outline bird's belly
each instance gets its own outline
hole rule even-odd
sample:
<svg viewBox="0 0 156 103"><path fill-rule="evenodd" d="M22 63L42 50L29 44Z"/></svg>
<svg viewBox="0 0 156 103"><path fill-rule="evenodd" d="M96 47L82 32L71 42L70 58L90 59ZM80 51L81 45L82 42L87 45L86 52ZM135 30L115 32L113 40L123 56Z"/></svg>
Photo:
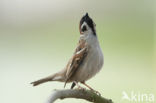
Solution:
<svg viewBox="0 0 156 103"><path fill-rule="evenodd" d="M73 78L75 81L82 82L87 80L94 76L97 72L99 72L102 67L103 63L103 56L101 50L99 54L98 52L100 51L91 51L93 52L89 52L87 56L83 62L83 63L78 69L76 72L74 77Z"/></svg>

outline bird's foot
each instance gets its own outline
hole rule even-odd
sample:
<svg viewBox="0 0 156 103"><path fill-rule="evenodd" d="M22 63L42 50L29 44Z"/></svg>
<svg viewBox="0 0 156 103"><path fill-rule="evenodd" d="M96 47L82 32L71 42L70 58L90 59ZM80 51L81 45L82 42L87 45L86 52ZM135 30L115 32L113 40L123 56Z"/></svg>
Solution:
<svg viewBox="0 0 156 103"><path fill-rule="evenodd" d="M77 85L78 89L83 90L85 90L85 88L81 87L83 86Z"/></svg>
<svg viewBox="0 0 156 103"><path fill-rule="evenodd" d="M101 96L100 92L97 91L93 89L90 90L93 91L95 93L99 96Z"/></svg>
<svg viewBox="0 0 156 103"><path fill-rule="evenodd" d="M80 86L78 86L78 89L82 90L86 90L86 89Z"/></svg>

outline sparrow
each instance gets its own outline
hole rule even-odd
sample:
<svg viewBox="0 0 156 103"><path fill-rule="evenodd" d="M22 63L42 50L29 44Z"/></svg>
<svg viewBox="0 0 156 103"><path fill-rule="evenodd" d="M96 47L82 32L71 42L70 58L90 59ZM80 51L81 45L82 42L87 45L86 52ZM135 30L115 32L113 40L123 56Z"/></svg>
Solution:
<svg viewBox="0 0 156 103"><path fill-rule="evenodd" d="M93 90L90 86L86 84L87 79L88 80L97 74L101 69L103 65L104 60L102 51L100 47L96 31L96 25L93 21L92 18L89 17L88 13L87 13L81 18L79 26L80 36L78 44L73 55L69 60L65 68L60 71L49 76L36 81L32 82L33 86L36 86L43 83L51 81L58 81L63 82L65 83L64 88L66 85L66 83L68 83L72 82L71 89L73 89L76 85L80 88L82 87L77 83L81 83L90 89Z"/></svg>

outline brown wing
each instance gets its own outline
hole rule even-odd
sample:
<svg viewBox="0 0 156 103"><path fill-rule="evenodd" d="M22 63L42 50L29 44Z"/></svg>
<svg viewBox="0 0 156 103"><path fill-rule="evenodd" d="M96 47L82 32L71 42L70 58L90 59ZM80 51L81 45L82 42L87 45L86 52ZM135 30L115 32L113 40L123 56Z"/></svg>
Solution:
<svg viewBox="0 0 156 103"><path fill-rule="evenodd" d="M67 78L66 79L64 87L66 84L75 73L78 69L79 67L83 62L87 54L88 47L87 49L86 42L84 40L80 40L78 46L75 51L73 56L69 62L67 66L67 70L66 75Z"/></svg>

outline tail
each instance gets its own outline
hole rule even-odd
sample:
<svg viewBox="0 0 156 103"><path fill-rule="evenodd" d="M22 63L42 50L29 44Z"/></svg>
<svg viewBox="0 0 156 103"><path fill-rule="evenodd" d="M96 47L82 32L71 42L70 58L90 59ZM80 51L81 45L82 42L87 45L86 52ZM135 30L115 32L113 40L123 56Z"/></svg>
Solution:
<svg viewBox="0 0 156 103"><path fill-rule="evenodd" d="M37 86L38 85L49 81L53 81L54 76L55 78L55 73L54 75L49 76L45 78L32 82L30 83L34 85L32 86Z"/></svg>

